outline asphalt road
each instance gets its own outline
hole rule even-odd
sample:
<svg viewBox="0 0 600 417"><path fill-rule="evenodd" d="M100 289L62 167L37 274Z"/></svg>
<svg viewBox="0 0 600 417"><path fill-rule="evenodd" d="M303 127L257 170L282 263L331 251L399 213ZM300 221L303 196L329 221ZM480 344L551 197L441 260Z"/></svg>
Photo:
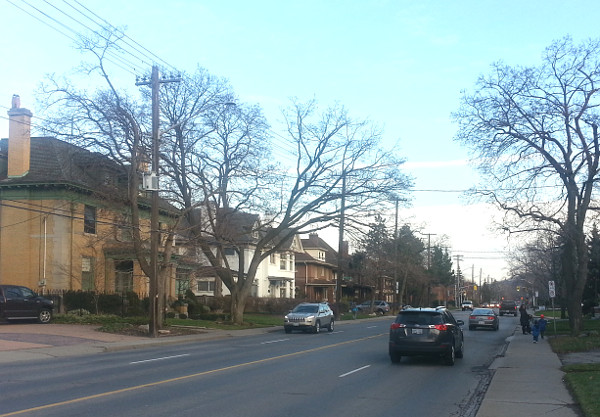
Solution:
<svg viewBox="0 0 600 417"><path fill-rule="evenodd" d="M173 415L182 416L302 417L315 414L331 416L467 416L474 415L483 390L489 382L490 372L487 367L503 349L506 337L512 333L518 321L512 317L501 317L501 327L498 332L486 330L469 331L465 325L465 355L452 367L444 365L438 360L422 358L403 358L400 364L391 364L387 352L387 339L390 319L339 324L333 333L310 334L281 332L223 340L130 351L3 365L0 386L0 417L12 415L41 416L80 416L84 415L115 416L142 415L146 417ZM456 312L456 318L466 319L468 313Z"/></svg>

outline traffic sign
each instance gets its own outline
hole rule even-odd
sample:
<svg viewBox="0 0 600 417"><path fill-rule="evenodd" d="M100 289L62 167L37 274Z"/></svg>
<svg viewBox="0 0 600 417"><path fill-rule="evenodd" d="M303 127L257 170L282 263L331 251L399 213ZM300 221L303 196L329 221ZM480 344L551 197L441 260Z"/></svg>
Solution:
<svg viewBox="0 0 600 417"><path fill-rule="evenodd" d="M549 281L548 285L549 287L549 294L550 298L554 298L556 296L555 289L555 282L553 281Z"/></svg>

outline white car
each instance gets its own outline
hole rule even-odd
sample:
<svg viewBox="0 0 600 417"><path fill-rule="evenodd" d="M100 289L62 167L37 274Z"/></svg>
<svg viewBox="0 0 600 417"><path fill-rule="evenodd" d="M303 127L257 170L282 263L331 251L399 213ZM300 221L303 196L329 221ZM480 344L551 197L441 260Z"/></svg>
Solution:
<svg viewBox="0 0 600 417"><path fill-rule="evenodd" d="M469 300L464 300L461 305L462 311L469 310L471 310L472 311L474 307L473 304L473 302Z"/></svg>

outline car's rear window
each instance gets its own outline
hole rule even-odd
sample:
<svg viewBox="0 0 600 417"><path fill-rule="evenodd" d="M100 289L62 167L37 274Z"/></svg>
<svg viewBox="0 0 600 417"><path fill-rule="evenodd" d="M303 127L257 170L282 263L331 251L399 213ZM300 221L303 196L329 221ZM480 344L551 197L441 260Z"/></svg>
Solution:
<svg viewBox="0 0 600 417"><path fill-rule="evenodd" d="M396 323L407 325L434 325L443 323L442 315L438 313L410 312L405 312L398 315L396 319Z"/></svg>

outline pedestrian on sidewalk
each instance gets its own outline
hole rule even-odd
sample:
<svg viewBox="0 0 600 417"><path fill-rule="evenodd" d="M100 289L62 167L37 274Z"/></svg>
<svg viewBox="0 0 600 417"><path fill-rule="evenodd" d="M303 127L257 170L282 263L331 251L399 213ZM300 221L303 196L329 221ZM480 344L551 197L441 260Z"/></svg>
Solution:
<svg viewBox="0 0 600 417"><path fill-rule="evenodd" d="M541 313L540 318L538 321L539 326L540 334L541 339L544 339L544 335L546 328L547 324L547 320L545 318L544 314L542 314Z"/></svg>
<svg viewBox="0 0 600 417"><path fill-rule="evenodd" d="M528 334L531 332L530 325L530 316L528 312L527 311L525 304L521 304L520 309L519 307L520 317L520 323L522 327L522 330L523 334Z"/></svg>
<svg viewBox="0 0 600 417"><path fill-rule="evenodd" d="M540 329L538 320L534 320L533 326L532 327L531 332L533 339L533 343L537 343L538 342L538 338L540 334Z"/></svg>

